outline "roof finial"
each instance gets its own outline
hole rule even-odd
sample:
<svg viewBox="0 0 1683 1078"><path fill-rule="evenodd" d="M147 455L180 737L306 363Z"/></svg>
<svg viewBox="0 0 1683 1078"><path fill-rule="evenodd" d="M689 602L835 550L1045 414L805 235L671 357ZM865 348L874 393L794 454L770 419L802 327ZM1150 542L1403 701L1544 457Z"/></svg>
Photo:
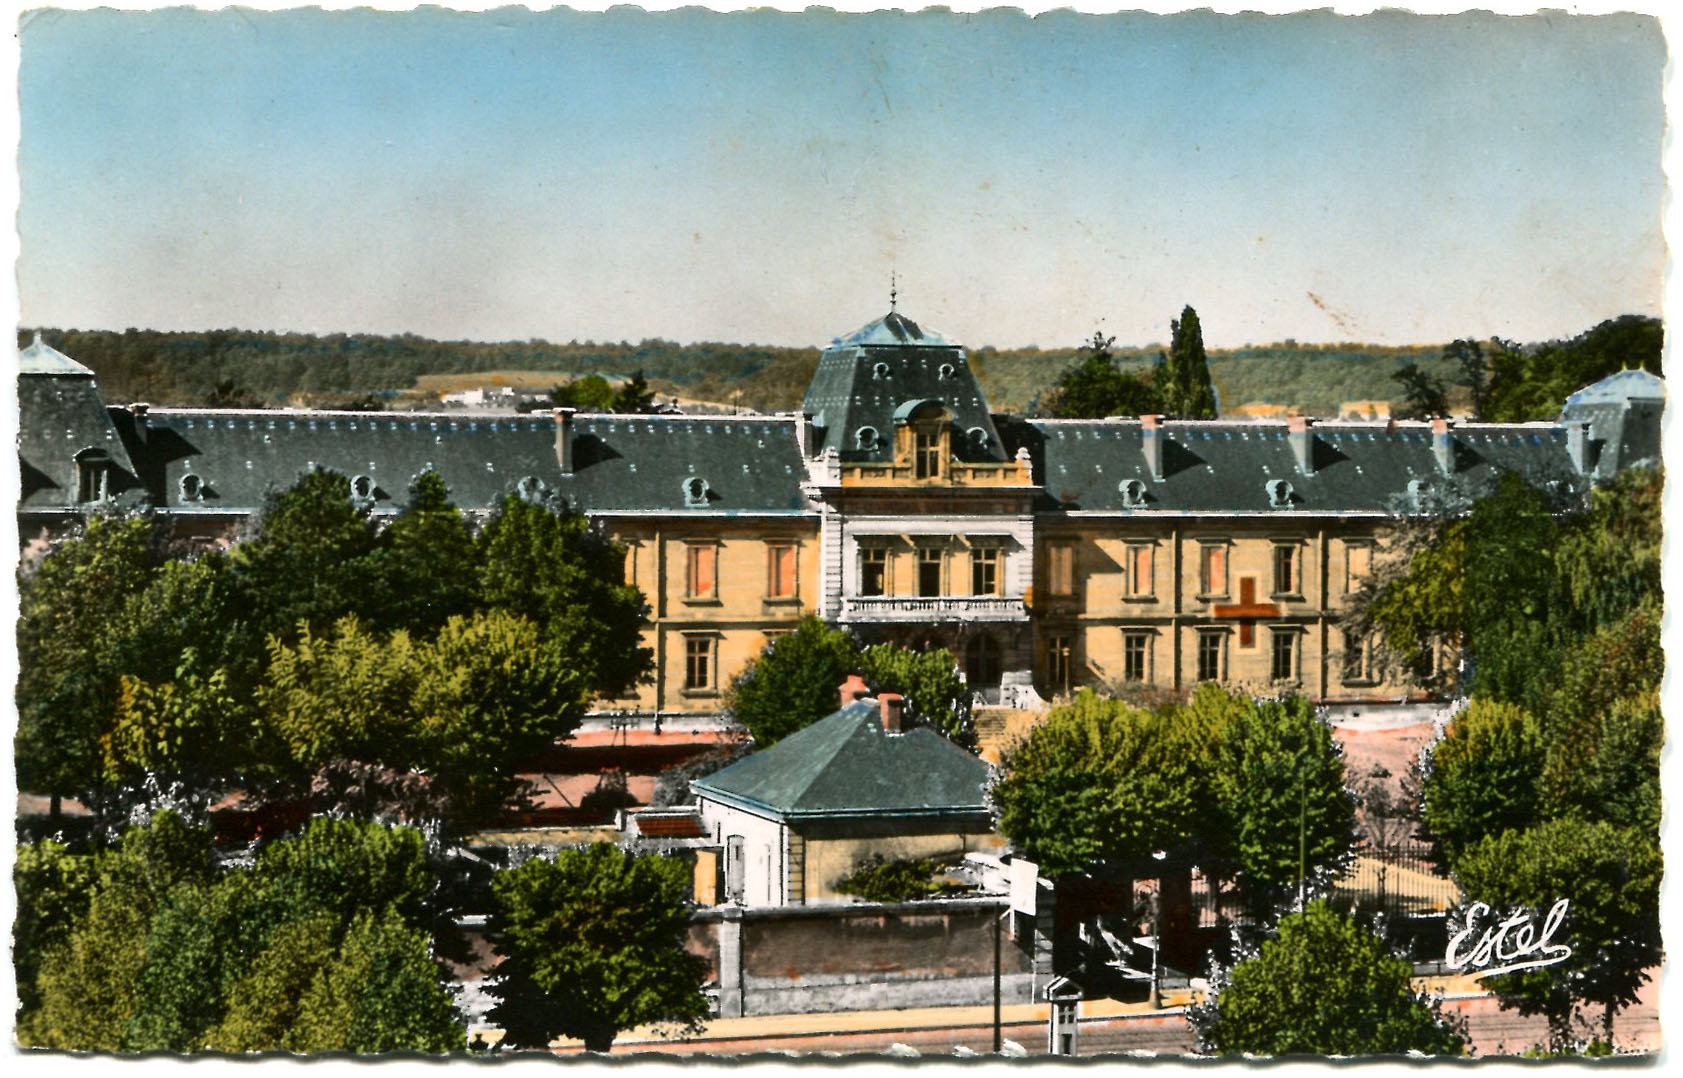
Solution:
<svg viewBox="0 0 1683 1078"><path fill-rule="evenodd" d="M897 276L895 271L891 269L891 288L890 292L891 306L891 313L895 313L897 309Z"/></svg>

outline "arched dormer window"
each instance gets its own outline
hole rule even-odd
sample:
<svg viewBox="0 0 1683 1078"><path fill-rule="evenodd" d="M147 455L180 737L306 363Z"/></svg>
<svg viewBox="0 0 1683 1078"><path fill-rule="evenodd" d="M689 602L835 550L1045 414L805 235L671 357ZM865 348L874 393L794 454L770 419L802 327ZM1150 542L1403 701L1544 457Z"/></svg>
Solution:
<svg viewBox="0 0 1683 1078"><path fill-rule="evenodd" d="M706 480L700 477L689 477L682 482L681 486L684 499L684 503L687 508L707 508L710 489Z"/></svg>
<svg viewBox="0 0 1683 1078"><path fill-rule="evenodd" d="M358 475L351 480L351 494L353 502L361 504L371 503L375 496L375 486L373 480L368 475Z"/></svg>
<svg viewBox="0 0 1683 1078"><path fill-rule="evenodd" d="M1143 481L1133 478L1122 480L1118 487L1123 499L1123 505L1127 508L1139 508L1144 506L1146 501L1146 487Z"/></svg>
<svg viewBox="0 0 1683 1078"><path fill-rule="evenodd" d="M859 428L855 434L855 447L860 450L872 450L877 448L880 442L879 432L873 427L867 425Z"/></svg>
<svg viewBox="0 0 1683 1078"><path fill-rule="evenodd" d="M949 414L940 400L925 399L904 402L896 410L894 416L896 425L906 430L898 443L896 455L910 453L913 477L921 480L942 478L946 473L946 462L951 452Z"/></svg>
<svg viewBox="0 0 1683 1078"><path fill-rule="evenodd" d="M516 494L522 500L529 503L541 501L546 490L546 485L536 476L528 475L523 477L516 483Z"/></svg>
<svg viewBox="0 0 1683 1078"><path fill-rule="evenodd" d="M111 496L110 481L112 464L108 451L97 447L87 447L77 453L74 458L77 478L77 500L83 503L105 501Z"/></svg>
<svg viewBox="0 0 1683 1078"><path fill-rule="evenodd" d="M874 364L872 371L872 376L874 380L885 380L891 377L892 373L892 369L888 363L880 361Z"/></svg>
<svg viewBox="0 0 1683 1078"><path fill-rule="evenodd" d="M1423 480L1417 478L1408 480L1406 491L1410 510L1417 512L1424 508L1426 485Z"/></svg>
<svg viewBox="0 0 1683 1078"><path fill-rule="evenodd" d="M186 503L202 501L203 496L203 482L200 476L194 473L186 473L180 479L178 485L180 502Z"/></svg>
<svg viewBox="0 0 1683 1078"><path fill-rule="evenodd" d="M1265 485L1270 501L1270 508L1290 508L1292 500L1292 486L1288 481L1281 479L1269 480Z"/></svg>
<svg viewBox="0 0 1683 1078"><path fill-rule="evenodd" d="M989 443L989 436L986 430L978 426L967 429L966 436L972 449L979 452L987 450Z"/></svg>
<svg viewBox="0 0 1683 1078"><path fill-rule="evenodd" d="M950 363L942 363L938 369L938 378L942 380L949 380L955 377L955 367Z"/></svg>

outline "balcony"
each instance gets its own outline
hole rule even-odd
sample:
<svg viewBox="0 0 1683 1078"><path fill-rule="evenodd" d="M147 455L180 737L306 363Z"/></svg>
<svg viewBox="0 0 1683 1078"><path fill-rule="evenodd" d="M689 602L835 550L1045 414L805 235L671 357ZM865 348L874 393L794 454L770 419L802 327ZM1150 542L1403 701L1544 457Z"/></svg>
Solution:
<svg viewBox="0 0 1683 1078"><path fill-rule="evenodd" d="M900 596L843 597L839 621L843 623L1019 622L1028 620L1028 612L1022 597L988 596L946 596L926 597Z"/></svg>

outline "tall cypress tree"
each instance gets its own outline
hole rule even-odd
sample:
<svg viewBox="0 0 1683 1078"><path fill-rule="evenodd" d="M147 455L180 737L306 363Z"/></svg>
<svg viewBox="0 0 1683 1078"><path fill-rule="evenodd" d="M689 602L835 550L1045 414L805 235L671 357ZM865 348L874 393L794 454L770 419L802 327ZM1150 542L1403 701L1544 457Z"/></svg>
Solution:
<svg viewBox="0 0 1683 1078"><path fill-rule="evenodd" d="M1163 368L1163 403L1168 414L1188 418L1214 418L1216 414L1215 398L1197 312L1189 305L1184 308L1180 319L1173 321L1170 351Z"/></svg>

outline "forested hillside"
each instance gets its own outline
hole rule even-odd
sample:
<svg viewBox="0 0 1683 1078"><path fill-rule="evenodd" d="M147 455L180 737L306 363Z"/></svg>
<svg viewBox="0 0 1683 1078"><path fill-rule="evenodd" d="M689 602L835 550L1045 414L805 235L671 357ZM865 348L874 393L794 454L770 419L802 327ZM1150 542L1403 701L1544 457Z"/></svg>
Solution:
<svg viewBox="0 0 1683 1078"><path fill-rule="evenodd" d="M159 405L242 404L342 404L352 399L407 407L424 399L413 391L421 376L508 372L553 372L558 377L601 374L614 381L642 371L656 394L778 412L797 408L818 361L818 350L718 343L683 344L662 340L592 343L436 341L415 336L316 335L232 330L193 332L47 330L40 331L47 342L93 369L110 401L144 400ZM1357 400L1403 401L1403 387L1392 375L1409 364L1447 385L1452 406L1468 404L1461 368L1440 343L1396 347L1361 343L1307 344L1289 341L1208 351L1211 376L1224 409L1252 401L1292 406L1313 414L1335 413L1342 402ZM1541 418L1555 413L1567 392L1626 365L1659 371L1660 323L1653 319L1629 316L1604 323L1571 340L1532 345L1493 341L1483 344L1490 367L1490 419ZM1042 394L1081 356L1079 346L1063 349L974 349L971 360L996 411L1033 411ZM1150 374L1163 345L1113 348L1122 369Z"/></svg>

